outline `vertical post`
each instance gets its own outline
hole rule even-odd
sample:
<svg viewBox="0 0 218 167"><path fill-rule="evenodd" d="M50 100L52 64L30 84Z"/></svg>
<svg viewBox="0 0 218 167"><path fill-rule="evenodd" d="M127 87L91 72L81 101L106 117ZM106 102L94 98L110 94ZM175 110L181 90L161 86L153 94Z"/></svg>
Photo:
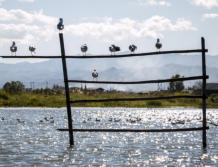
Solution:
<svg viewBox="0 0 218 167"><path fill-rule="evenodd" d="M201 40L202 52L202 70L203 78L202 82L203 80L202 87L202 96L203 94L202 100L202 104L203 120L202 124L203 126L202 137L202 141L203 147L204 149L207 145L206 130L207 123L206 122L206 65L205 50L205 40L202 36Z"/></svg>
<svg viewBox="0 0 218 167"><path fill-rule="evenodd" d="M69 138L70 145L74 145L73 133L72 126L72 119L71 110L70 99L69 88L68 79L67 68L65 54L64 42L63 35L62 33L59 33L60 45L61 49L62 61L63 72L64 78L65 87L66 99L67 108L68 120Z"/></svg>

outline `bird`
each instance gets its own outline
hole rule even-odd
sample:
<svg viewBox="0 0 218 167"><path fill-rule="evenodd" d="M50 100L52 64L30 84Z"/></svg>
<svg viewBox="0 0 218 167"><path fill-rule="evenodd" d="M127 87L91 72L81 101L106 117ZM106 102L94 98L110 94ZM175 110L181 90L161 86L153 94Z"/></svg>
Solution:
<svg viewBox="0 0 218 167"><path fill-rule="evenodd" d="M92 71L92 75L94 81L95 78L97 81L98 75L98 73L95 68L93 73Z"/></svg>
<svg viewBox="0 0 218 167"><path fill-rule="evenodd" d="M162 47L162 43L161 45L160 40L158 37L156 44L156 47L159 51Z"/></svg>
<svg viewBox="0 0 218 167"><path fill-rule="evenodd" d="M17 123L24 123L26 121L21 121L19 118L15 119L19 122Z"/></svg>
<svg viewBox="0 0 218 167"><path fill-rule="evenodd" d="M100 122L100 119L96 118L95 120L96 122Z"/></svg>
<svg viewBox="0 0 218 167"><path fill-rule="evenodd" d="M12 47L11 45L10 50L13 55L14 52L16 57L17 47L15 41L12 42Z"/></svg>
<svg viewBox="0 0 218 167"><path fill-rule="evenodd" d="M35 55L35 51L37 49L33 46L29 46L29 50L31 53L33 57L33 52Z"/></svg>
<svg viewBox="0 0 218 167"><path fill-rule="evenodd" d="M129 49L133 54L137 48L137 46L133 44L132 44L129 46Z"/></svg>
<svg viewBox="0 0 218 167"><path fill-rule="evenodd" d="M109 52L110 50L111 54L117 52L121 50L120 47L113 44L109 47Z"/></svg>
<svg viewBox="0 0 218 167"><path fill-rule="evenodd" d="M59 23L57 25L57 29L61 30L60 31L64 29L63 20L61 17L59 20Z"/></svg>
<svg viewBox="0 0 218 167"><path fill-rule="evenodd" d="M81 51L82 51L84 56L85 56L87 51L88 51L88 48L86 44L85 44L81 46Z"/></svg>

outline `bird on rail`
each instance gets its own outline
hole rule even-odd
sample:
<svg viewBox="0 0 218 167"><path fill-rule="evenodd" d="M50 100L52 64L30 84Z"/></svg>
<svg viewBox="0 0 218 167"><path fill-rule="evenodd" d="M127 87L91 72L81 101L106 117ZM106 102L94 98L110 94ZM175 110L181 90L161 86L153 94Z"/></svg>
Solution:
<svg viewBox="0 0 218 167"><path fill-rule="evenodd" d="M88 48L86 44L85 44L81 46L81 50L83 54L83 56L86 56L86 52L88 51Z"/></svg>
<svg viewBox="0 0 218 167"><path fill-rule="evenodd" d="M63 20L61 17L59 20L59 23L57 25L57 29L61 30L60 31L64 29Z"/></svg>
<svg viewBox="0 0 218 167"><path fill-rule="evenodd" d="M161 47L162 49L162 44L160 43L160 39L158 37L155 47L156 45L156 47L160 52Z"/></svg>
<svg viewBox="0 0 218 167"><path fill-rule="evenodd" d="M92 71L92 75L94 81L95 78L97 82L98 75L98 73L95 68L93 73Z"/></svg>
<svg viewBox="0 0 218 167"><path fill-rule="evenodd" d="M137 48L137 46L133 44L132 43L129 47L130 52L134 53Z"/></svg>
<svg viewBox="0 0 218 167"><path fill-rule="evenodd" d="M35 49L35 47L31 45L30 47L29 45L29 52L30 50L32 57L34 53L35 54L36 47Z"/></svg>
<svg viewBox="0 0 218 167"><path fill-rule="evenodd" d="M115 52L117 52L121 50L120 47L113 44L109 47L109 51L111 52L111 56L113 52L115 56Z"/></svg>
<svg viewBox="0 0 218 167"><path fill-rule="evenodd" d="M14 42L13 40L12 45L10 48L11 53L13 56L13 52L14 53L16 57L17 47L15 41Z"/></svg>

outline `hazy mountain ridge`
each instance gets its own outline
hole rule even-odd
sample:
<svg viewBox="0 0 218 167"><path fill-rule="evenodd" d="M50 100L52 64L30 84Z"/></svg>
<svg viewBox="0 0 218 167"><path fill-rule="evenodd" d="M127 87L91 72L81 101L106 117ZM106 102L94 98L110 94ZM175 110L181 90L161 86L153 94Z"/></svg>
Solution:
<svg viewBox="0 0 218 167"><path fill-rule="evenodd" d="M198 55L174 55L176 56L168 55L161 55L152 59L152 57L141 58L137 58L131 63L131 59L127 60L127 61L123 59L118 61L114 59L106 60L102 61L98 60L87 61L77 60L71 60L67 62L68 73L69 79L75 79L92 80L91 73L95 68L99 73L99 80L111 80L124 81L143 80L156 79L169 78L173 75L178 73L183 76L196 76L202 74L201 63L201 57ZM25 62L14 64L8 64L0 63L0 74L1 78L0 83L1 87L6 81L18 80L28 82L32 81L37 82L43 82L48 81L51 85L55 83L63 83L63 76L61 60L50 60L46 61L37 63L31 63ZM207 73L210 77L209 82L218 82L218 56L207 56ZM134 89L139 89L145 86L140 85L138 86L125 86L125 88ZM115 88L122 88L122 86L120 85ZM103 85L107 88L109 86Z"/></svg>

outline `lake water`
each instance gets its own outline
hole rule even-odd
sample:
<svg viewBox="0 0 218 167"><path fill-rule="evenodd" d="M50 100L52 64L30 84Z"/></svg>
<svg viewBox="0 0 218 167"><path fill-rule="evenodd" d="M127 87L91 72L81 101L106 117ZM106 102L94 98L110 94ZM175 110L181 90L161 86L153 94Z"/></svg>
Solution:
<svg viewBox="0 0 218 167"><path fill-rule="evenodd" d="M65 108L0 108L0 166L4 167L11 166L106 166L118 167L123 166L218 166L218 131L216 125L208 124L210 128L207 132L208 146L206 150L202 149L201 131L189 132L153 133L110 133L78 132L74 133L75 147L69 147L68 132L60 132L55 129L60 128L67 128L67 114ZM143 129L178 128L201 127L201 109L195 109L172 108L158 109L105 108L72 108L73 118L73 128L132 128ZM212 122L218 124L218 109L208 109L207 112L208 119Z"/></svg>

